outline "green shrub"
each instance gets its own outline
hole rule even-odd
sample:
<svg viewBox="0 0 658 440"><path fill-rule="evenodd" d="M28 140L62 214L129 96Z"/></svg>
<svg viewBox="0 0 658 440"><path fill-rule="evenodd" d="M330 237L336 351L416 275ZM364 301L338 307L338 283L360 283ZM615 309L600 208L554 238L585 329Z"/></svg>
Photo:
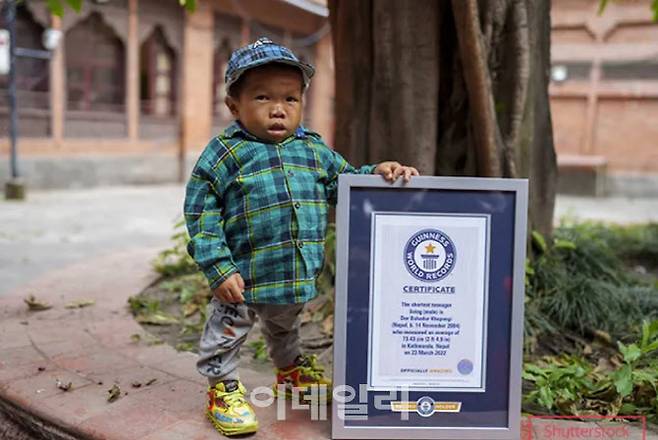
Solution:
<svg viewBox="0 0 658 440"><path fill-rule="evenodd" d="M526 409L532 412L556 412L560 414L577 415L592 413L610 415L645 415L652 421L658 420L658 358L655 354L658 350L658 320L642 322L640 337L631 344L618 343L618 352L607 362L598 362L609 367L595 365L581 356L546 357L535 362L525 362L523 376L525 389L524 402Z"/></svg>
<svg viewBox="0 0 658 440"><path fill-rule="evenodd" d="M571 331L580 336L587 336L596 330L602 330L620 337L638 328L642 319L656 316L658 308L658 288L630 271L622 260L632 252L618 244L624 241L618 237L627 235L623 227L614 227L609 231L599 225L580 224L576 225L564 225L556 229L550 244L538 234L533 234L532 243L534 258L530 260L527 270L526 335L534 339L527 341L530 345L539 335L556 329ZM642 251L641 243L637 242L631 247L633 255L650 255L654 250ZM632 236L644 237L640 227L632 227ZM653 231L653 225L648 225L648 229ZM609 243L617 243L614 247Z"/></svg>
<svg viewBox="0 0 658 440"><path fill-rule="evenodd" d="M185 223L182 218L174 226L174 233L171 238L174 246L161 252L156 258L153 263L153 267L157 272L166 277L182 274L189 274L198 271L198 267L187 252L187 245L190 240L189 236L185 228Z"/></svg>

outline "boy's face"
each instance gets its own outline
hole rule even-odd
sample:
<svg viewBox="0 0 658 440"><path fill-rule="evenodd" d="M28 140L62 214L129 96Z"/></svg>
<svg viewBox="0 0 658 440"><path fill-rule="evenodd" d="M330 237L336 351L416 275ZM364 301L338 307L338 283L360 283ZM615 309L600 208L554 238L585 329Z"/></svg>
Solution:
<svg viewBox="0 0 658 440"><path fill-rule="evenodd" d="M226 96L226 104L234 117L239 120L250 133L264 140L275 143L280 142L293 134L300 124L303 110L302 93L303 84L301 72L293 67L274 65L267 65L247 71L242 79L237 97Z"/></svg>

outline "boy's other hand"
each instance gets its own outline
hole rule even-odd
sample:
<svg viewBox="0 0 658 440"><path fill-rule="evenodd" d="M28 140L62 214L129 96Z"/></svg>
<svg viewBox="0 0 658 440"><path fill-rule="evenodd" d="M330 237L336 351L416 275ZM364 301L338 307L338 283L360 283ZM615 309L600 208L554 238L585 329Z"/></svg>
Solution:
<svg viewBox="0 0 658 440"><path fill-rule="evenodd" d="M243 279L239 273L235 273L228 278L218 287L213 291L213 295L221 301L219 302L230 303L240 303L244 302L244 298L243 294L245 285Z"/></svg>
<svg viewBox="0 0 658 440"><path fill-rule="evenodd" d="M411 177L420 175L416 168L402 165L398 162L392 161L385 161L387 162L382 162L376 166L374 173L382 175L386 180L392 183L396 181L398 177L403 176L405 183L410 181Z"/></svg>

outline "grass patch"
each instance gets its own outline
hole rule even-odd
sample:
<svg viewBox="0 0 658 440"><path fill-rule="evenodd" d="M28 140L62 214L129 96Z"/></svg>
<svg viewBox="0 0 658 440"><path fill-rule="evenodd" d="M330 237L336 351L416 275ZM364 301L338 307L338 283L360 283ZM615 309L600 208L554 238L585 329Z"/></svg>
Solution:
<svg viewBox="0 0 658 440"><path fill-rule="evenodd" d="M630 415L641 414L656 422L658 410L658 225L613 226L597 223L563 223L550 239L533 232L530 245L532 258L527 261L524 338L524 410L533 413ZM153 266L163 277L151 290L130 299L130 308L141 320L161 316L175 320L158 326L149 324L148 329L180 350L194 350L206 319L206 306L211 296L205 279L187 253L188 237L180 221L172 238L173 247L159 254ZM308 348L315 343L324 350L331 341L335 275L335 230L332 224L327 233L325 264L316 284L321 296L307 305L302 320L313 331L307 334ZM258 362L268 359L265 344L259 335L251 335L246 347Z"/></svg>

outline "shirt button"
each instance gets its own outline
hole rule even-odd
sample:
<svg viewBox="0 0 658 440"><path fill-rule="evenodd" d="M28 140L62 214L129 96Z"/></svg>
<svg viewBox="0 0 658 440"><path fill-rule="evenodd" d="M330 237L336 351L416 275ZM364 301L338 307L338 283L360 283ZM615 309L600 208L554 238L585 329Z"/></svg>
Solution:
<svg viewBox="0 0 658 440"><path fill-rule="evenodd" d="M301 206L302 205L298 202L297 201L294 205L295 210L296 209L299 209Z"/></svg>
<svg viewBox="0 0 658 440"><path fill-rule="evenodd" d="M302 241L301 240L297 240L297 243L296 241L297 246L299 249L303 248L304 245Z"/></svg>

